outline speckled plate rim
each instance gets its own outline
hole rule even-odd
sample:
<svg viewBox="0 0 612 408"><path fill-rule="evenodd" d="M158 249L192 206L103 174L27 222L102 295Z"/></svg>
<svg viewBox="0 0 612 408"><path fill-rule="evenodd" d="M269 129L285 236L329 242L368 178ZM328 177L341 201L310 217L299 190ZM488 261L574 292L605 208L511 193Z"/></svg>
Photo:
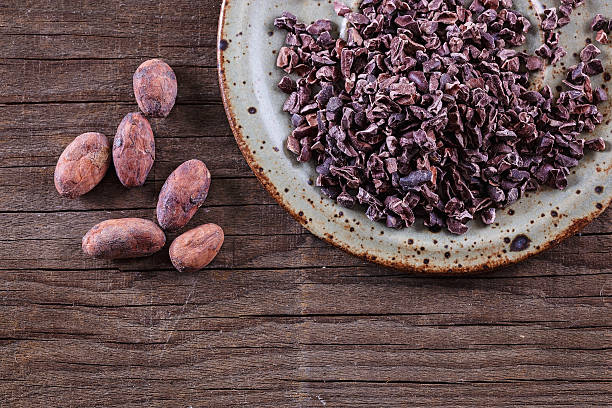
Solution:
<svg viewBox="0 0 612 408"><path fill-rule="evenodd" d="M524 250L513 252L504 250L502 255L498 254L497 259L482 258L449 265L432 262L405 258L400 259L392 254L382 254L378 251L368 250L367 246L359 248L353 243L348 243L327 232L322 226L308 221L304 213L306 209L297 208L289 202L279 190L272 179L259 163L242 126L237 119L238 115L231 97L226 73L227 63L223 56L226 48L227 12L236 0L223 0L219 20L217 43L217 64L220 89L224 107L232 132L244 158L259 181L280 206L303 226L316 236L354 256L384 266L415 273L445 275L455 275L481 273L520 262L555 246L565 239L574 235L605 211L612 203L612 193L609 180L612 164L608 164L605 168L596 170L605 173L606 180L604 193L594 200L595 205L582 216L572 219L553 234L545 235L544 239L535 238L530 240L531 245ZM611 154L609 145L606 154ZM435 235L431 238L435 243Z"/></svg>

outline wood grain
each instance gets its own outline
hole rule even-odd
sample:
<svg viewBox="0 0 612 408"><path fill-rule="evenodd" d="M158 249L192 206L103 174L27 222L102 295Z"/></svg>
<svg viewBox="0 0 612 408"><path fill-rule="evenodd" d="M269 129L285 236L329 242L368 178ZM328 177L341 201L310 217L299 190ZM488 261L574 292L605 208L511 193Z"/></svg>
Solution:
<svg viewBox="0 0 612 408"><path fill-rule="evenodd" d="M220 1L93 1L9 0L0 5L0 108L0 310L0 407L255 406L259 407L484 406L606 406L612 397L610 292L612 237L612 213L607 211L580 234L528 261L484 275L461 278L422 277L370 265L316 239L275 204L255 179L235 145L221 106L215 71L215 37ZM220 255L205 272L181 275L172 269L166 250L148 259L112 262L84 258L79 241L88 228L105 219L132 216L154 220L156 197L165 179L181 162L194 158L206 161L213 177L209 199L188 226L218 222L228 235ZM137 109L131 89L131 74L142 61L153 56L166 59L176 71L179 83L178 103L168 120L153 120L158 159L143 188L124 190L112 170L98 187L79 200L60 199L51 181L57 156L77 134L95 130L112 137L122 116Z"/></svg>

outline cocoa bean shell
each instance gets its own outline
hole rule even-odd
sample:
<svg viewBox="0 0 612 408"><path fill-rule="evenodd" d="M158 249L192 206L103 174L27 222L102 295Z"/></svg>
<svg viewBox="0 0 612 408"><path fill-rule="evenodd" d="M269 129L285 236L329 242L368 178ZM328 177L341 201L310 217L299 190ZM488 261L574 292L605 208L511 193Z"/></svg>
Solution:
<svg viewBox="0 0 612 408"><path fill-rule="evenodd" d="M74 139L65 149L58 160L55 170L54 177L54 183L57 190L61 196L73 199L83 195L92 190L104 177L110 165L110 154L111 146L106 136L100 133L91 132L82 134Z"/></svg>
<svg viewBox="0 0 612 408"><path fill-rule="evenodd" d="M211 180L210 172L202 161L193 159L185 162L175 169L171 175L167 179L160 192L156 211L158 223L164 230L171 231L175 231L185 226L194 215L207 198Z"/></svg>
<svg viewBox="0 0 612 408"><path fill-rule="evenodd" d="M149 123L145 117L140 113L129 113L123 119L118 128L113 145L113 160L117 175L121 183L127 187L135 187L143 185L153 165L155 158L155 142L153 132Z"/></svg>
<svg viewBox="0 0 612 408"><path fill-rule="evenodd" d="M88 255L96 258L109 259L117 259L143 257L151 255L159 251L165 245L166 239L165 235L161 229L153 222L148 220L136 218L125 218L121 219L113 219L104 221L94 226L82 239L82 249Z"/></svg>
<svg viewBox="0 0 612 408"><path fill-rule="evenodd" d="M158 59L154 59L143 62L136 71L133 76L133 83L134 93L139 107L146 116L161 118L168 116L175 103L177 92L177 81L175 73L169 65L163 61Z"/></svg>
<svg viewBox="0 0 612 408"><path fill-rule="evenodd" d="M223 244L224 238L224 234L222 228L215 224L205 224L189 231L176 238L169 248L170 258L175 268L180 272L195 272L202 269L212 262L217 255Z"/></svg>

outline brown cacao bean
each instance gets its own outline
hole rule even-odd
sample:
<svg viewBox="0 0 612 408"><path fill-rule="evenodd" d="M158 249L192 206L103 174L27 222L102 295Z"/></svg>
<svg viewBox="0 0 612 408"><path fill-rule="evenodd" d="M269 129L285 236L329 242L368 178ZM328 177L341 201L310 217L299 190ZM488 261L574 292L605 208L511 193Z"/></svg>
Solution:
<svg viewBox="0 0 612 408"><path fill-rule="evenodd" d="M224 234L222 229L218 225L212 224L205 224L189 231L176 238L170 247L169 251L171 260L176 269L180 272L195 272L202 269L212 262L218 253L224 241Z"/></svg>
<svg viewBox="0 0 612 408"><path fill-rule="evenodd" d="M123 219L113 219L104 221L96 225L83 237L82 244L83 251L88 255L96 258L111 259L131 258L148 256L160 250L165 244L166 238L163 232L156 224L151 221L137 218L125 218Z"/></svg>
<svg viewBox="0 0 612 408"><path fill-rule="evenodd" d="M118 128L113 145L113 160L117 175L122 184L127 187L135 187L143 185L153 165L155 158L155 145L154 136L150 125L146 118L140 113L129 113L124 118Z"/></svg>
<svg viewBox="0 0 612 408"><path fill-rule="evenodd" d="M140 108L145 115L159 118L168 116L175 103L177 92L177 80L174 72L170 66L162 60L157 59L154 59L143 62L136 71L133 77L133 86L136 99Z"/></svg>
<svg viewBox="0 0 612 408"><path fill-rule="evenodd" d="M194 159L183 163L168 177L160 192L157 207L157 219L159 224L164 230L175 231L185 226L204 202L207 197L211 181L210 173L205 164L199 160Z"/></svg>
<svg viewBox="0 0 612 408"><path fill-rule="evenodd" d="M58 161L55 169L54 178L55 187L61 196L73 199L83 195L92 190L103 178L110 164L110 143L104 134L91 132L82 134L73 140L66 148L61 155Z"/></svg>

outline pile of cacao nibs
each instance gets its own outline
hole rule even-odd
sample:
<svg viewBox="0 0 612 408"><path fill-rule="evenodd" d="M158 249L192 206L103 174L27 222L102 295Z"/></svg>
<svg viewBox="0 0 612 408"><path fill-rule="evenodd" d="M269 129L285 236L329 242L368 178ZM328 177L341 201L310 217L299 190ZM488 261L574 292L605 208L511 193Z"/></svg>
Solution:
<svg viewBox="0 0 612 408"><path fill-rule="evenodd" d="M590 77L603 71L597 48L591 45L581 53L581 62L569 69L563 90L556 98L548 85L538 91L528 89L530 72L542 69L545 62L540 57L512 49L525 43L531 23L513 8L512 0L474 0L467 9L460 0L363 0L357 13L338 1L334 3L337 14L349 20L346 39L334 38L331 21L319 20L309 25L298 22L295 16L287 12L275 20L276 27L287 31L286 45L279 50L277 65L289 74L298 74L298 81L286 75L277 86L289 95L282 109L289 113L295 128L287 140L287 148L302 162L314 161L318 175L316 183L324 194L347 208L362 203L370 220L380 221L392 228L413 226L416 217L423 217L425 226L433 230L447 229L455 235L468 232L468 222L478 216L486 225L495 222L496 210L516 202L526 191L534 191L543 185L564 190L570 169L578 164L586 149L599 151L605 149L604 139L583 140L579 133L592 131L603 119L595 104L608 99L604 88L593 89ZM553 34L552 43L559 41Z"/></svg>

